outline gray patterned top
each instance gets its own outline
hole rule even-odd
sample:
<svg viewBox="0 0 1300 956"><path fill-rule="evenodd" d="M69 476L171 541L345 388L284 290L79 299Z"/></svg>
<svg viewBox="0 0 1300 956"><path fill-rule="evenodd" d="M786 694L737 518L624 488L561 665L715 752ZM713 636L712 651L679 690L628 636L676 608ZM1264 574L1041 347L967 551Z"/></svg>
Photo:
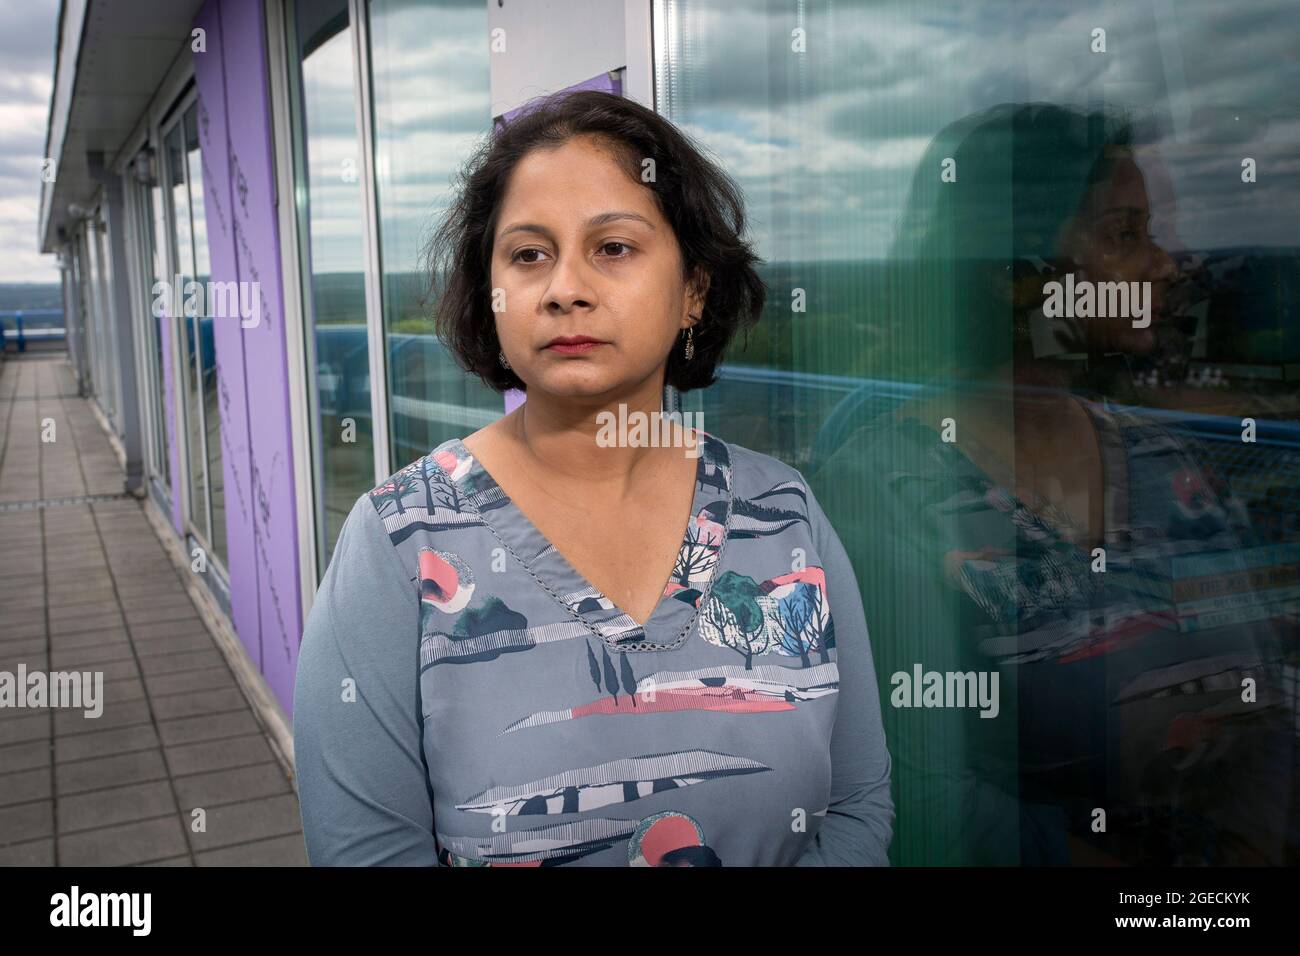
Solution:
<svg viewBox="0 0 1300 956"><path fill-rule="evenodd" d="M309 858L314 865L886 865L893 823L889 757L882 729L877 685L859 588L844 549L798 469L701 432L695 498L674 571L652 615L640 626L572 567L457 438L445 442L356 500L305 626L296 679L294 728L302 817Z"/></svg>

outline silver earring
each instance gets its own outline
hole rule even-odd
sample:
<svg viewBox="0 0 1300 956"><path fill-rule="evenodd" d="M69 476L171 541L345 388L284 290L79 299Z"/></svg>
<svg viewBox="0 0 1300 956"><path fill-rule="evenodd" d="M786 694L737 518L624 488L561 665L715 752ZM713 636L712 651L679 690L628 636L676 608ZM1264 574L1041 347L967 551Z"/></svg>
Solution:
<svg viewBox="0 0 1300 956"><path fill-rule="evenodd" d="M501 365L506 369L512 369L504 354L503 350L499 352L499 360Z"/></svg>
<svg viewBox="0 0 1300 956"><path fill-rule="evenodd" d="M690 361L693 357L694 353L693 336L693 326L686 329L686 341L684 353L684 357L685 361Z"/></svg>

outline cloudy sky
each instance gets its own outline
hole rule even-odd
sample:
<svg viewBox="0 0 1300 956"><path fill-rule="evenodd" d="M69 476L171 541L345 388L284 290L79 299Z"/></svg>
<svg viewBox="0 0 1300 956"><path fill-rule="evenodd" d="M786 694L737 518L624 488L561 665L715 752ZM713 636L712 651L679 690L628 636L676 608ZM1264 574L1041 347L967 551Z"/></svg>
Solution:
<svg viewBox="0 0 1300 956"><path fill-rule="evenodd" d="M659 69L659 93L666 113L716 153L744 189L757 244L766 260L871 259L885 256L926 146L948 124L998 103L1035 101L1082 106L1098 98L1149 115L1161 132L1144 170L1169 182L1157 223L1169 243L1203 250L1244 245L1294 246L1300 163L1300 111L1293 93L1300 85L1291 0L1253 0L1241 5L1209 0L1139 0L1117 6L1104 0L1060 0L1036 5L1010 0L794 4L778 0L664 0L661 47L673 53ZM482 0L374 0L371 9L380 204L386 272L414 269L421 241L445 200L455 171L490 123ZM51 85L58 0L0 0L0 281L56 281L54 258L36 253L40 168ZM338 174L346 161L358 165L350 53L342 37L319 48L304 65L308 120L313 264L318 271L356 271L361 260L360 183ZM1239 167L1245 156L1260 163L1260 181L1243 188ZM800 24L807 32L806 54L792 55L791 31ZM1099 25L1108 31L1104 56L1089 48Z"/></svg>
<svg viewBox="0 0 1300 956"><path fill-rule="evenodd" d="M0 282L58 282L55 256L37 253L37 223L41 178L41 165L53 75L55 30L59 0L8 0L0 5Z"/></svg>
<svg viewBox="0 0 1300 956"><path fill-rule="evenodd" d="M1294 0L1256 0L1234 5L1211 0L1129 0L1121 5L1098 0L940 2L808 3L802 20L781 0L750 0L734 5L687 0L666 0L676 29L664 38L671 67L659 70L660 94L668 115L716 152L745 191L759 248L767 259L875 258L885 255L925 149L947 125L1000 103L1042 102L1081 109L1103 101L1149 121L1153 137L1139 162L1153 191L1158 176L1169 184L1161 196L1151 192L1157 227L1167 245L1205 250L1246 245L1295 246L1300 127L1300 63L1295 44ZM792 58L789 37L797 25L806 31L806 54ZM1262 171L1255 183L1243 184L1240 165L1249 156ZM1018 181L1051 177L1052 169L1016 169ZM1104 30L1105 50L1094 49L1097 29Z"/></svg>

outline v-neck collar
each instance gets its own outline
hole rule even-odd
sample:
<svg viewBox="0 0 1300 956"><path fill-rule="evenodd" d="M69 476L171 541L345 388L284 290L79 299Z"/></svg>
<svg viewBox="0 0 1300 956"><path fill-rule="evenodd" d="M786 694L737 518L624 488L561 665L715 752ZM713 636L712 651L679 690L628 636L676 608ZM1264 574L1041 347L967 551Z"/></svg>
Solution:
<svg viewBox="0 0 1300 956"><path fill-rule="evenodd" d="M553 598L613 650L669 650L682 645L695 618L708 597L729 536L732 512L731 458L725 442L696 427L699 449L693 502L672 575L649 618L642 626L581 575L522 511L459 438L452 438L429 454L494 535Z"/></svg>

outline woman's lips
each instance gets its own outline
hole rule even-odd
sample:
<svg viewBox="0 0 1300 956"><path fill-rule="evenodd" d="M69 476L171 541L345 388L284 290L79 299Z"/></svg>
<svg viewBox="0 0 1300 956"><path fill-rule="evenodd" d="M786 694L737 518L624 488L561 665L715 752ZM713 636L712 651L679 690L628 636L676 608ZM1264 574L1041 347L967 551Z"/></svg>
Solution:
<svg viewBox="0 0 1300 956"><path fill-rule="evenodd" d="M581 354L592 350L608 343L593 341L569 344L561 343L555 343L546 347L547 350L558 352L562 354Z"/></svg>

